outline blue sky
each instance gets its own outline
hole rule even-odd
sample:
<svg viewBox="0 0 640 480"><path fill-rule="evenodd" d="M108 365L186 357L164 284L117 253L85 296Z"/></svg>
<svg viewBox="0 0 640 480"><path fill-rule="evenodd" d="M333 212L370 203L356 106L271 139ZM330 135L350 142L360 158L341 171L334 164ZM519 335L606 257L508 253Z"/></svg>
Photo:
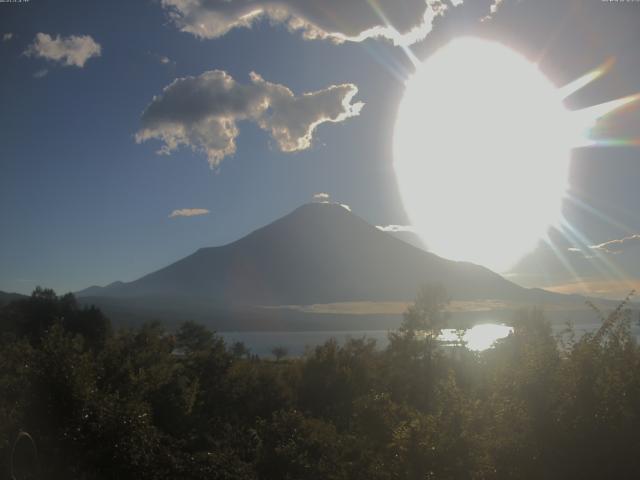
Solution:
<svg viewBox="0 0 640 480"><path fill-rule="evenodd" d="M333 200L350 205L353 211L375 225L407 224L392 167L392 135L396 110L412 67L403 49L386 38L355 38L354 34L373 25L370 2L324 2L327 9L348 8L337 13L349 23L329 31L324 13L313 9L322 2L289 1L272 3L292 17L308 21L303 29L293 32L272 13L248 27L235 25L238 13L226 5L211 24L228 30L197 32L190 30L217 2L203 2L203 11L185 11L180 0L124 2L30 0L26 3L0 3L0 280L0 290L27 293L37 285L49 286L61 292L119 280L132 280L206 246L228 243L305 203L317 192L329 192ZM503 1L491 19L479 20L490 12L491 1L457 2L434 21L433 31L410 47L420 60L453 37L471 33L499 40L539 61L542 69L558 86L571 81L615 55L617 62L609 73L567 100L571 108L582 108L640 91L640 3L613 4L597 0L573 1ZM241 85L251 85L250 72L256 72L268 83L286 86L296 95L321 91L333 85L353 84L359 89L352 101L365 103L359 114L335 123L322 123L313 133L310 147L291 153L283 152L276 136L256 121L239 121L236 150L212 169L205 154L184 147L162 156L155 153L163 144L156 138L137 144L135 136L143 127L145 108L175 80L215 70L224 71ZM628 237L622 253L605 253L607 262L618 263L626 283L614 293L640 279L640 249L631 235L640 232L640 162L637 146L581 149L574 152L570 181L572 192L585 206L567 202L564 215L587 239L585 247ZM510 273L519 283L568 289L575 279L543 245ZM81 67L26 52L41 32L52 39L86 35L100 46L100 55L87 58ZM551 233L584 282L613 285L622 278L605 274L585 255L567 250L577 245ZM639 137L640 121L637 109L620 114L608 124L608 137ZM411 0L400 13L389 14L400 26L423 21L413 12L426 9L424 1ZM169 218L174 209L208 209L207 215ZM342 32L344 43L336 44L331 38L303 39L316 32ZM259 5L266 2L233 0L229 5Z"/></svg>

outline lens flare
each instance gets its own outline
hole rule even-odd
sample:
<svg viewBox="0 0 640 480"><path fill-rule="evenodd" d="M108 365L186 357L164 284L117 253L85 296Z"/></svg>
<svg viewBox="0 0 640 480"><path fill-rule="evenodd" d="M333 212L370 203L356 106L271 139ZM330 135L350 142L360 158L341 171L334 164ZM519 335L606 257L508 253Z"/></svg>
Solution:
<svg viewBox="0 0 640 480"><path fill-rule="evenodd" d="M444 257L475 262L499 271L506 271L545 237L550 226L559 226L561 222L561 207L567 193L570 152L574 147L607 144L592 138L593 127L606 115L637 102L639 95L632 95L577 111L570 111L563 105L563 99L604 75L613 66L613 59L560 89L554 86L536 66L509 48L497 43L471 38L462 38L449 43L416 68L416 72L409 80L399 109L394 132L394 167L401 196L411 222L431 251Z"/></svg>

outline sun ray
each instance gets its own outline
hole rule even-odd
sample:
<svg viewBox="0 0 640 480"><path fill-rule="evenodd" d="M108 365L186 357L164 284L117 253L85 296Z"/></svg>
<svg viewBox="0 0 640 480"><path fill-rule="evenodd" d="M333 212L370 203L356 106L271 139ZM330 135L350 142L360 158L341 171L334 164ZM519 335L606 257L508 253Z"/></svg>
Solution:
<svg viewBox="0 0 640 480"><path fill-rule="evenodd" d="M636 233L636 232L631 229L627 226L613 219L609 216L601 212L594 207L581 200L574 195L568 192L566 196L566 200L577 206L583 210L595 216L604 221L610 225L615 227L630 235Z"/></svg>
<svg viewBox="0 0 640 480"><path fill-rule="evenodd" d="M609 138L607 139L592 140L588 141L588 146L597 147L640 147L640 138Z"/></svg>
<svg viewBox="0 0 640 480"><path fill-rule="evenodd" d="M400 33L393 26L384 13L381 8L378 4L377 0L366 0L369 4L381 21L383 21L386 27L387 28L394 31L400 38ZM420 60L417 57L411 50L409 46L402 43L399 46L413 65L415 68L420 64Z"/></svg>
<svg viewBox="0 0 640 480"><path fill-rule="evenodd" d="M416 72L409 81L399 112L394 135L394 166L404 204L410 219L425 242L434 252L449 258L476 262L503 272L532 250L550 226L557 226L560 232L575 245L590 253L589 260L608 278L623 278L622 273L600 252L588 250L593 244L561 215L562 202L571 201L611 224L616 222L573 198L568 192L570 153L572 149L588 146L640 146L640 138L596 138L596 130L608 116L639 104L640 92L577 110L569 110L564 104L565 99L610 72L615 62L613 57L579 78L558 89L542 74L536 65L499 44L478 39L464 38L449 43L416 68ZM560 252L555 252L571 273L570 265ZM508 77L491 73L509 69Z"/></svg>
<svg viewBox="0 0 640 480"><path fill-rule="evenodd" d="M396 57L380 49L378 45L370 42L363 42L362 46L371 57L394 77L403 86L413 73L408 66L400 63Z"/></svg>
<svg viewBox="0 0 640 480"><path fill-rule="evenodd" d="M635 138L621 139L595 139L591 137L592 131L599 121L612 113L630 107L640 100L640 93L636 93L571 112L573 118L572 122L575 137L574 148L590 146L636 146L640 144L640 139ZM610 72L616 61L614 57L610 57L599 66L586 74L558 89L558 97L563 100Z"/></svg>
<svg viewBox="0 0 640 480"><path fill-rule="evenodd" d="M609 101L593 106L577 110L571 112L572 118L572 127L574 131L574 148L590 146L603 146L607 145L616 146L633 144L638 141L635 139L622 140L596 139L592 137L593 130L601 119L614 112L633 105L640 99L640 94L633 94L614 100Z"/></svg>
<svg viewBox="0 0 640 480"><path fill-rule="evenodd" d="M610 71L615 62L615 58L610 56L603 64L577 79L558 89L558 94L561 99L564 99L601 77Z"/></svg>
<svg viewBox="0 0 640 480"><path fill-rule="evenodd" d="M584 118L587 123L593 125L600 119L617 110L627 107L640 100L640 93L630 95L614 100L609 101L593 106L581 109L575 112L580 118Z"/></svg>
<svg viewBox="0 0 640 480"><path fill-rule="evenodd" d="M573 267L567 258L566 254L555 245L548 236L543 237L543 242L549 247L556 257L567 271L573 278L575 283L580 284L582 288L586 288L586 284L585 284L583 279L577 272ZM563 235L564 235L561 230L557 230Z"/></svg>
<svg viewBox="0 0 640 480"><path fill-rule="evenodd" d="M588 251L591 255L585 258L589 261L594 268L598 270L603 277L609 280L624 280L627 276L622 272L604 255L599 250L591 248L595 243L589 239L569 222L563 217L562 227L561 231L569 241L578 246L584 251Z"/></svg>

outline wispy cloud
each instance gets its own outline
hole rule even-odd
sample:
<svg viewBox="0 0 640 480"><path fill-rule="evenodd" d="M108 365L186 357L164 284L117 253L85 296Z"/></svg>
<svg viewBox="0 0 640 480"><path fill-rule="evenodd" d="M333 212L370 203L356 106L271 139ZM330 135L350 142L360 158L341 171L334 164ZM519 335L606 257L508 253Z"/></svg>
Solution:
<svg viewBox="0 0 640 480"><path fill-rule="evenodd" d="M322 193L317 193L313 195L312 200L317 203L325 203L329 202L330 196L328 193L320 192Z"/></svg>
<svg viewBox="0 0 640 480"><path fill-rule="evenodd" d="M604 242L596 245L592 245L587 247L589 250L593 250L609 254L619 254L630 248L640 246L640 234L634 234L629 236ZM571 247L567 250L571 252L585 254L581 248Z"/></svg>
<svg viewBox="0 0 640 480"><path fill-rule="evenodd" d="M393 232L391 233L400 232L415 232L415 230L413 226L409 225L398 225L390 224L392 225L376 226L377 230L378 229L385 232Z"/></svg>
<svg viewBox="0 0 640 480"><path fill-rule="evenodd" d="M169 218L182 217L190 217L204 215L211 213L208 209L196 208L190 209L178 209L173 211L169 216Z"/></svg>
<svg viewBox="0 0 640 480"><path fill-rule="evenodd" d="M33 76L35 77L33 78L39 79L44 77L48 74L48 70L47 69L43 69L36 71Z"/></svg>
<svg viewBox="0 0 640 480"><path fill-rule="evenodd" d="M226 71L212 70L195 77L178 78L165 88L161 94L155 97L142 114L142 127L135 136L138 143L153 139L159 140L164 144L158 153L168 155L183 145L206 155L212 168L218 166L226 156L232 155L236 150L236 139L239 133L237 121L252 121L262 129L269 132L282 152L291 152L309 149L316 128L323 123L330 122L337 123L358 115L363 106L361 102L351 103L358 90L354 84L332 85L325 89L297 96L286 86L268 82L252 71L249 84L239 84Z"/></svg>
<svg viewBox="0 0 640 480"><path fill-rule="evenodd" d="M491 19L497 12L504 0L494 0L492 4L490 6L490 12L486 16L481 19L481 21L486 21Z"/></svg>
<svg viewBox="0 0 640 480"><path fill-rule="evenodd" d="M152 52L153 51L148 51L147 54L163 65L171 66L175 66L176 62L167 56Z"/></svg>
<svg viewBox="0 0 640 480"><path fill-rule="evenodd" d="M341 207L350 212L353 211L349 205L339 202L331 201L331 195L325 192L321 192L319 193L315 193L312 197L312 202L315 203L328 204L337 205Z"/></svg>
<svg viewBox="0 0 640 480"><path fill-rule="evenodd" d="M2 41L5 42L7 42L13 39L14 34L10 32L6 32L8 33L3 33L2 37Z"/></svg>
<svg viewBox="0 0 640 480"><path fill-rule="evenodd" d="M62 37L58 34L55 38L45 33L38 33L33 41L23 53L29 57L43 58L64 66L74 66L79 68L83 68L85 64L90 58L101 56L101 46L91 36L87 35Z"/></svg>
<svg viewBox="0 0 640 480"><path fill-rule="evenodd" d="M620 253L626 249L632 247L636 247L640 245L640 234L636 234L629 236L612 240L590 247L590 248L612 254L616 254Z"/></svg>
<svg viewBox="0 0 640 480"><path fill-rule="evenodd" d="M404 46L412 44L423 39L431 32L435 19L446 12L449 3L442 0L407 0L398 5L398 0L378 0L374 2L358 0L344 0L318 3L318 0L235 0L220 1L200 0L160 0L162 5L175 25L181 30L202 38L212 39L222 36L235 28L249 28L259 20L267 20L274 24L283 24L291 31L299 31L305 39L327 39L337 43L349 41L360 42L370 38L382 38ZM460 5L463 0L452 0L451 5Z"/></svg>

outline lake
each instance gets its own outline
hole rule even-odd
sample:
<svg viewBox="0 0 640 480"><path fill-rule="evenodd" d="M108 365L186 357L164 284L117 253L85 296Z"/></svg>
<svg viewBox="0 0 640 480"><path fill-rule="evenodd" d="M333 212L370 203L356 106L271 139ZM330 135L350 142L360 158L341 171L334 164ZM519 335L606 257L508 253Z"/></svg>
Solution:
<svg viewBox="0 0 640 480"><path fill-rule="evenodd" d="M365 338L375 340L379 348L385 348L388 343L388 330L355 330L353 331L323 331L283 332L265 331L243 332L218 332L228 344L238 341L242 342L250 349L252 353L261 356L270 356L272 348L279 346L286 348L290 356L301 356L307 348L312 348L334 337L340 345L351 338ZM483 350L490 347L496 340L507 336L512 329L506 325L498 324L480 324L467 330L463 338L467 343L468 347L473 350ZM455 329L444 329L441 338L445 342L456 342L458 338Z"/></svg>
<svg viewBox="0 0 640 480"><path fill-rule="evenodd" d="M286 348L289 356L301 356L307 348L313 348L334 337L340 345L351 338L365 338L375 340L378 348L385 348L388 344L388 330L353 330L351 331L279 331L217 332L229 345L237 341L241 341L250 349L251 353L256 354L262 357L271 356L272 349L277 346ZM475 351L482 351L490 348L496 341L509 335L513 329L505 324L493 323L483 323L466 330L463 336L468 348ZM593 322L574 325L574 331L578 337L587 332L595 331L601 324ZM454 342L458 340L457 331L452 329L444 329L440 338L443 342ZM554 335L561 332L567 327L562 324L552 324ZM635 323L631 329L637 339L640 339L640 327Z"/></svg>

